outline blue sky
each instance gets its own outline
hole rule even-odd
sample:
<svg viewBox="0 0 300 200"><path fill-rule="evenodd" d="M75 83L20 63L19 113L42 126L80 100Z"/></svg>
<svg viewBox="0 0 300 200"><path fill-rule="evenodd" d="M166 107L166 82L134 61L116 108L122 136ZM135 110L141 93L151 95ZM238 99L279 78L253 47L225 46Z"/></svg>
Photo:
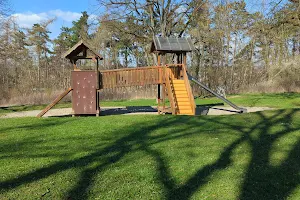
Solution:
<svg viewBox="0 0 300 200"><path fill-rule="evenodd" d="M100 14L99 8L97 0L50 0L9 0L12 7L12 14L15 18L19 25L23 28L27 28L31 27L34 23L38 23L42 21L56 17L56 21L48 27L51 32L50 36L53 40L60 32L60 28L63 26L70 26L74 20L78 20L81 15L81 11L87 11L91 16L92 20L97 18L95 17Z"/></svg>

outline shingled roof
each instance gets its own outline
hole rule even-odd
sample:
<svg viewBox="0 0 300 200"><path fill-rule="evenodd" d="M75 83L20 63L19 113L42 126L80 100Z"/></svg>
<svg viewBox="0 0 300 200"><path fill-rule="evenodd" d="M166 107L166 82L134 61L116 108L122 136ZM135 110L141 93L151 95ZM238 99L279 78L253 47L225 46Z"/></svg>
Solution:
<svg viewBox="0 0 300 200"><path fill-rule="evenodd" d="M100 55L94 50L90 46L88 43L82 40L81 40L71 48L61 56L64 58L73 59L77 57L79 53L83 52L87 50L88 50L97 57L101 60L104 58Z"/></svg>
<svg viewBox="0 0 300 200"><path fill-rule="evenodd" d="M195 50L195 48L190 38L176 38L160 37L156 37L158 36L154 37L151 47L151 52L155 52L155 53L159 52L170 53L190 52L194 50Z"/></svg>

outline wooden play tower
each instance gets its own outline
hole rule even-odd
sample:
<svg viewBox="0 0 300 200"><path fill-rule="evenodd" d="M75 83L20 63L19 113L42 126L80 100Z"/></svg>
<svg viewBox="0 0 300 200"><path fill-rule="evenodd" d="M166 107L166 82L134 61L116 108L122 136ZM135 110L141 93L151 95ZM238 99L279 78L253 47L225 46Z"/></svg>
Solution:
<svg viewBox="0 0 300 200"><path fill-rule="evenodd" d="M195 115L195 107L194 97L192 92L187 74L186 63L187 65L187 52L190 52L194 50L194 46L190 39L184 38L169 38L155 37L151 45L151 53L157 54L158 67L159 65L163 71L159 74L163 77L162 78L161 84L158 84L158 112L161 113L170 112L166 107L166 95L169 100L170 104L169 108L172 114ZM172 64L167 64L167 54L172 54L173 60Z"/></svg>
<svg viewBox="0 0 300 200"><path fill-rule="evenodd" d="M184 38L171 38L155 37L151 45L151 52L157 54L157 66L132 68L128 68L109 70L99 70L99 61L104 58L93 50L89 44L81 39L75 46L65 53L63 57L69 59L75 68L71 72L71 87L64 92L42 111L37 117L41 117L65 96L72 91L72 105L73 115L78 115L93 114L97 116L100 114L99 98L103 89L131 86L141 86L153 84L158 85L158 92L157 96L158 102L158 114L171 113L174 115L195 115L195 103L188 77L186 65L187 63L187 53L193 51L194 47L190 39ZM77 67L76 62L80 59L91 59L96 62L96 67L91 70L82 70ZM167 54L171 54L172 64L167 64ZM166 99L169 99L170 106L166 106Z"/></svg>

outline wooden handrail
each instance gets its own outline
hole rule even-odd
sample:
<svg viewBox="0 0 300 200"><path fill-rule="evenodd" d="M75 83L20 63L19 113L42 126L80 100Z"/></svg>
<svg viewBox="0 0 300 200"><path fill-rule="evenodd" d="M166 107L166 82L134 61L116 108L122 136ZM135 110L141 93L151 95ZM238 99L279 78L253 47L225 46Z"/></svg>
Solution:
<svg viewBox="0 0 300 200"><path fill-rule="evenodd" d="M185 64L166 64L166 66L170 67L183 66Z"/></svg>
<svg viewBox="0 0 300 200"><path fill-rule="evenodd" d="M171 87L170 80L170 72L171 72L170 68L166 68L165 71L166 76L165 77L166 84L168 92L168 96L171 106L172 113L173 115L176 114L176 109L174 99L174 95Z"/></svg>
<svg viewBox="0 0 300 200"><path fill-rule="evenodd" d="M142 67L126 68L115 69L105 70L100 70L101 73L114 72L121 71L125 71L138 70L153 69L161 68L161 66L152 66L148 67Z"/></svg>
<svg viewBox="0 0 300 200"><path fill-rule="evenodd" d="M183 78L186 86L187 91L190 101L191 107L193 114L194 116L195 114L195 109L196 107L193 94L192 91L189 81L187 74L186 66L184 65L182 65L183 74Z"/></svg>

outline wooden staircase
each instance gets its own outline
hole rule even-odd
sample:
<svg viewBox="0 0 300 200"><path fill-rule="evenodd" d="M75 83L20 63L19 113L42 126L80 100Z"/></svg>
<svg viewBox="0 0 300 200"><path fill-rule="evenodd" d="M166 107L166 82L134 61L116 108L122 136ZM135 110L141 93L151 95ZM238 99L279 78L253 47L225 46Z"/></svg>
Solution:
<svg viewBox="0 0 300 200"><path fill-rule="evenodd" d="M187 87L184 80L179 80L174 79L171 83L171 86L174 92L174 100L176 108L176 114L183 115L194 115L194 112L192 106L191 100L190 98L188 94ZM193 102L195 100L193 99L192 99Z"/></svg>
<svg viewBox="0 0 300 200"><path fill-rule="evenodd" d="M186 70L185 65L180 65L181 67L181 73L175 73L177 72L173 69L169 67L166 71L166 87L171 107L172 113L172 114L179 115L195 115L195 109L196 107L193 94L191 88L188 78Z"/></svg>

